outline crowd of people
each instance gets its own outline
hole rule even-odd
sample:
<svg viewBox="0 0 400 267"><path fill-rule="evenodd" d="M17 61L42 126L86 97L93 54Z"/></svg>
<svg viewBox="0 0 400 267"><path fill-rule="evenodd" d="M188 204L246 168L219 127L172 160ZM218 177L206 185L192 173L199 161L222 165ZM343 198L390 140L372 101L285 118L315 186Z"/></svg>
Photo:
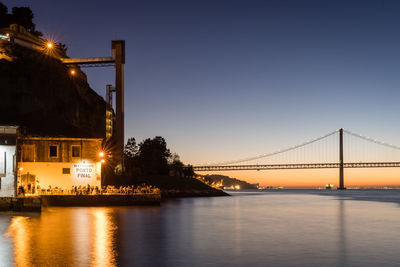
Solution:
<svg viewBox="0 0 400 267"><path fill-rule="evenodd" d="M73 186L70 190L66 189L62 189L57 187L53 187L49 186L47 189L40 188L39 184L36 186L32 185L24 186L19 186L17 192L19 196L23 196L27 194L32 195L107 195L130 194L159 194L161 190L151 185L146 185L144 184L136 186L123 186L117 187L109 185L108 187L104 186L100 188L97 186L90 186L89 184L86 186Z"/></svg>

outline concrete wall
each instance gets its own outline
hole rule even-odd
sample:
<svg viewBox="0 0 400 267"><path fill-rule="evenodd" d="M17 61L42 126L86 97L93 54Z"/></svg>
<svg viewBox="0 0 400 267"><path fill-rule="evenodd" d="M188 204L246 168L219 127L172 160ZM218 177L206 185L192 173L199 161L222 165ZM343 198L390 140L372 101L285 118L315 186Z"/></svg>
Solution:
<svg viewBox="0 0 400 267"><path fill-rule="evenodd" d="M14 157L16 149L16 147L12 145L0 145L0 184L1 182L0 189L0 197L15 197L15 173L14 171L16 166L15 165Z"/></svg>
<svg viewBox="0 0 400 267"><path fill-rule="evenodd" d="M41 189L48 189L50 185L53 188L57 187L63 189L70 190L74 186L87 186L88 184L91 186L98 186L100 189L101 183L101 164L98 162L74 163L44 162L20 162L19 165L20 170L18 175L19 183L24 182L20 179L26 174L35 175L39 185ZM70 173L68 174L63 173L64 168L69 168Z"/></svg>
<svg viewBox="0 0 400 267"><path fill-rule="evenodd" d="M41 196L43 206L123 206L146 205L160 205L161 199L161 194L138 194L134 195L68 195L47 195Z"/></svg>

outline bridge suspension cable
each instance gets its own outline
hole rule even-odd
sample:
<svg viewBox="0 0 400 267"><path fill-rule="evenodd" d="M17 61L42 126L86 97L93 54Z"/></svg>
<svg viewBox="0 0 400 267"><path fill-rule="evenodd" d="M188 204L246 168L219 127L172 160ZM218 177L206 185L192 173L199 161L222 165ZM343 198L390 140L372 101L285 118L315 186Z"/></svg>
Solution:
<svg viewBox="0 0 400 267"><path fill-rule="evenodd" d="M325 135L319 137L291 147L270 153L265 154L247 158L229 161L222 162L216 163L204 164L203 166L211 165L215 166L220 165L226 165L240 163L255 160L272 156L283 153L300 148L313 143L321 140L337 133L338 133L339 129L329 133Z"/></svg>
<svg viewBox="0 0 400 267"><path fill-rule="evenodd" d="M393 149L400 150L400 146L398 146L391 144L378 140L361 135L347 130L342 130L346 133L355 137L357 137L370 142L374 142L373 143L388 147Z"/></svg>

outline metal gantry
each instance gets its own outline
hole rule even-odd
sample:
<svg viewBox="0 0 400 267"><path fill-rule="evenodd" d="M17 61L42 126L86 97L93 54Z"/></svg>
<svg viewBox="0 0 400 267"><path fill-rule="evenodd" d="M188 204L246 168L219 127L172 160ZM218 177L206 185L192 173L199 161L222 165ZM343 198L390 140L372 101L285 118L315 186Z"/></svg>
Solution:
<svg viewBox="0 0 400 267"><path fill-rule="evenodd" d="M115 92L116 97L115 100L116 104L115 111L116 109L115 136L115 145L118 151L116 156L120 162L120 172L124 169L123 153L124 153L124 93L124 76L125 54L125 40L112 40L111 43L112 52L113 56L111 57L78 58L60 58L63 64L69 67L73 67L77 66L82 67L98 67L115 66L115 85L112 92ZM111 101L108 102L112 105Z"/></svg>

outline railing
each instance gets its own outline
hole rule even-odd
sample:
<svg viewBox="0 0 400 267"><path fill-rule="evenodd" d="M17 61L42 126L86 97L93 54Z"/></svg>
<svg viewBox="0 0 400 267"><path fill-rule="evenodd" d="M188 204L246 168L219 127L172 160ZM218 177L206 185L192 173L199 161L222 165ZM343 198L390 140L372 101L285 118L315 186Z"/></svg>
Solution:
<svg viewBox="0 0 400 267"><path fill-rule="evenodd" d="M86 188L80 189L72 190L56 189L38 189L33 192L25 189L23 194L19 188L18 195L30 196L51 195L147 195L160 194L160 189L156 188L143 187L141 188L130 189L126 188L121 190L116 188L112 189L105 189L99 190L93 189L88 191Z"/></svg>

